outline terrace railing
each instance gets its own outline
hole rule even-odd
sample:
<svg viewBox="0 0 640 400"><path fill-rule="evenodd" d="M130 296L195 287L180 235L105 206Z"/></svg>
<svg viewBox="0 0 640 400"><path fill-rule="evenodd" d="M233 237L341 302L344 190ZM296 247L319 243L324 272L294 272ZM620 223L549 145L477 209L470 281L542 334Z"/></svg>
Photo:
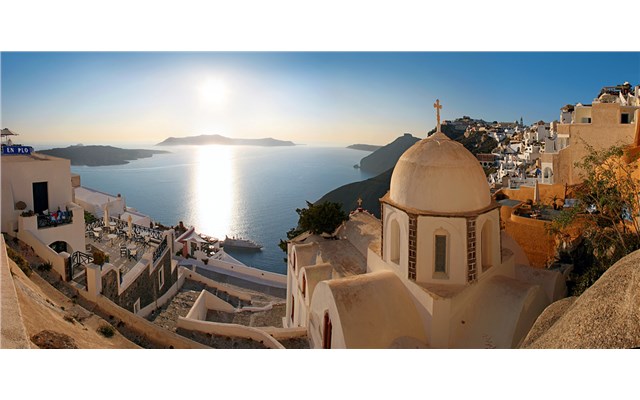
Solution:
<svg viewBox="0 0 640 400"><path fill-rule="evenodd" d="M157 241L161 241L163 237L163 232L160 230L151 228L136 224L132 224L132 231L134 235L139 236L144 233L148 234L150 238L154 239ZM128 232L128 222L119 219L114 217L110 217L109 220L110 222L114 222L117 229L123 231ZM90 224L86 224L86 229L91 230L97 227L104 227L104 221L102 218L96 220Z"/></svg>
<svg viewBox="0 0 640 400"><path fill-rule="evenodd" d="M162 255L168 246L167 239L166 235L158 246L154 251L153 256L153 261L154 265Z"/></svg>

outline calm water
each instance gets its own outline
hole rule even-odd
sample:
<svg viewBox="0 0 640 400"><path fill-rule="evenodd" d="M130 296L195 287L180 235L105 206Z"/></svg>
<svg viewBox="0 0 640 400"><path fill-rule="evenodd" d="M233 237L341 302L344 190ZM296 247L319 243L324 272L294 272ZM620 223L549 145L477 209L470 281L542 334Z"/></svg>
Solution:
<svg viewBox="0 0 640 400"><path fill-rule="evenodd" d="M126 165L102 167L72 167L72 172L80 174L83 186L115 194L121 193L126 199L126 203L165 225L175 225L182 220L186 226L194 225L199 232L223 239L226 234L250 239L265 246L260 253L228 252L249 266L285 274L286 268L283 259L285 255L277 245L289 229L297 224L298 216L294 209L306 207L305 200L315 201L327 192L344 184L365 179L372 176L352 167L363 157L370 153L343 148L329 148L302 146L289 147L213 146L167 148L171 153L133 161Z"/></svg>

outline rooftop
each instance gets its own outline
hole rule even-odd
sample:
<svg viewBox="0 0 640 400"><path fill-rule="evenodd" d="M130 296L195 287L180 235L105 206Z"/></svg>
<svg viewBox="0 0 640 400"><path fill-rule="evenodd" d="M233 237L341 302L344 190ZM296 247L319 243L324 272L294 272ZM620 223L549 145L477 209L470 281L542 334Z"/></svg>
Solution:
<svg viewBox="0 0 640 400"><path fill-rule="evenodd" d="M81 186L75 188L75 194L76 198L80 199L88 203L97 204L103 204L109 201L115 201L121 198L110 194L93 189Z"/></svg>
<svg viewBox="0 0 640 400"><path fill-rule="evenodd" d="M21 163L43 161L65 161L70 163L70 161L62 158L36 153L31 154L27 155L20 154L4 155L1 157L2 163Z"/></svg>

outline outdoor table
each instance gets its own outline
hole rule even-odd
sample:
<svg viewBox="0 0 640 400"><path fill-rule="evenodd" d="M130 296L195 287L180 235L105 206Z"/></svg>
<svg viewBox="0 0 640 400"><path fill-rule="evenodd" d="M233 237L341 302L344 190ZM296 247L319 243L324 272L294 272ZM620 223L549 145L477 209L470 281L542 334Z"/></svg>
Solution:
<svg viewBox="0 0 640 400"><path fill-rule="evenodd" d="M113 240L118 236L115 234L108 234L107 236L110 240L111 241L111 245L113 245Z"/></svg>
<svg viewBox="0 0 640 400"><path fill-rule="evenodd" d="M94 227L93 230L97 232L101 232L102 230L102 228L100 227Z"/></svg>

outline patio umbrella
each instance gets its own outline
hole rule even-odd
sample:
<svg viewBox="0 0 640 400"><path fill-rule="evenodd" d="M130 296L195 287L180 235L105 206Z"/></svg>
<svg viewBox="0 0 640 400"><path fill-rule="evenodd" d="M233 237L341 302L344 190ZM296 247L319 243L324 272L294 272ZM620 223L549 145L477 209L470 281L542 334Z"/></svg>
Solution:
<svg viewBox="0 0 640 400"><path fill-rule="evenodd" d="M129 213L128 218L128 236L131 237L132 237L133 232L132 229L132 217Z"/></svg>
<svg viewBox="0 0 640 400"><path fill-rule="evenodd" d="M11 131L7 128L5 128L0 131L0 135L2 138L7 140L7 144L10 145L10 139L7 137L12 136L17 136L19 135Z"/></svg>
<svg viewBox="0 0 640 400"><path fill-rule="evenodd" d="M108 212L109 204L109 200L106 204L105 202L104 211L104 224L105 228L108 228L109 226L109 210Z"/></svg>
<svg viewBox="0 0 640 400"><path fill-rule="evenodd" d="M535 183L534 189L533 202L534 204L538 204L540 201L540 195L538 181L536 178Z"/></svg>

